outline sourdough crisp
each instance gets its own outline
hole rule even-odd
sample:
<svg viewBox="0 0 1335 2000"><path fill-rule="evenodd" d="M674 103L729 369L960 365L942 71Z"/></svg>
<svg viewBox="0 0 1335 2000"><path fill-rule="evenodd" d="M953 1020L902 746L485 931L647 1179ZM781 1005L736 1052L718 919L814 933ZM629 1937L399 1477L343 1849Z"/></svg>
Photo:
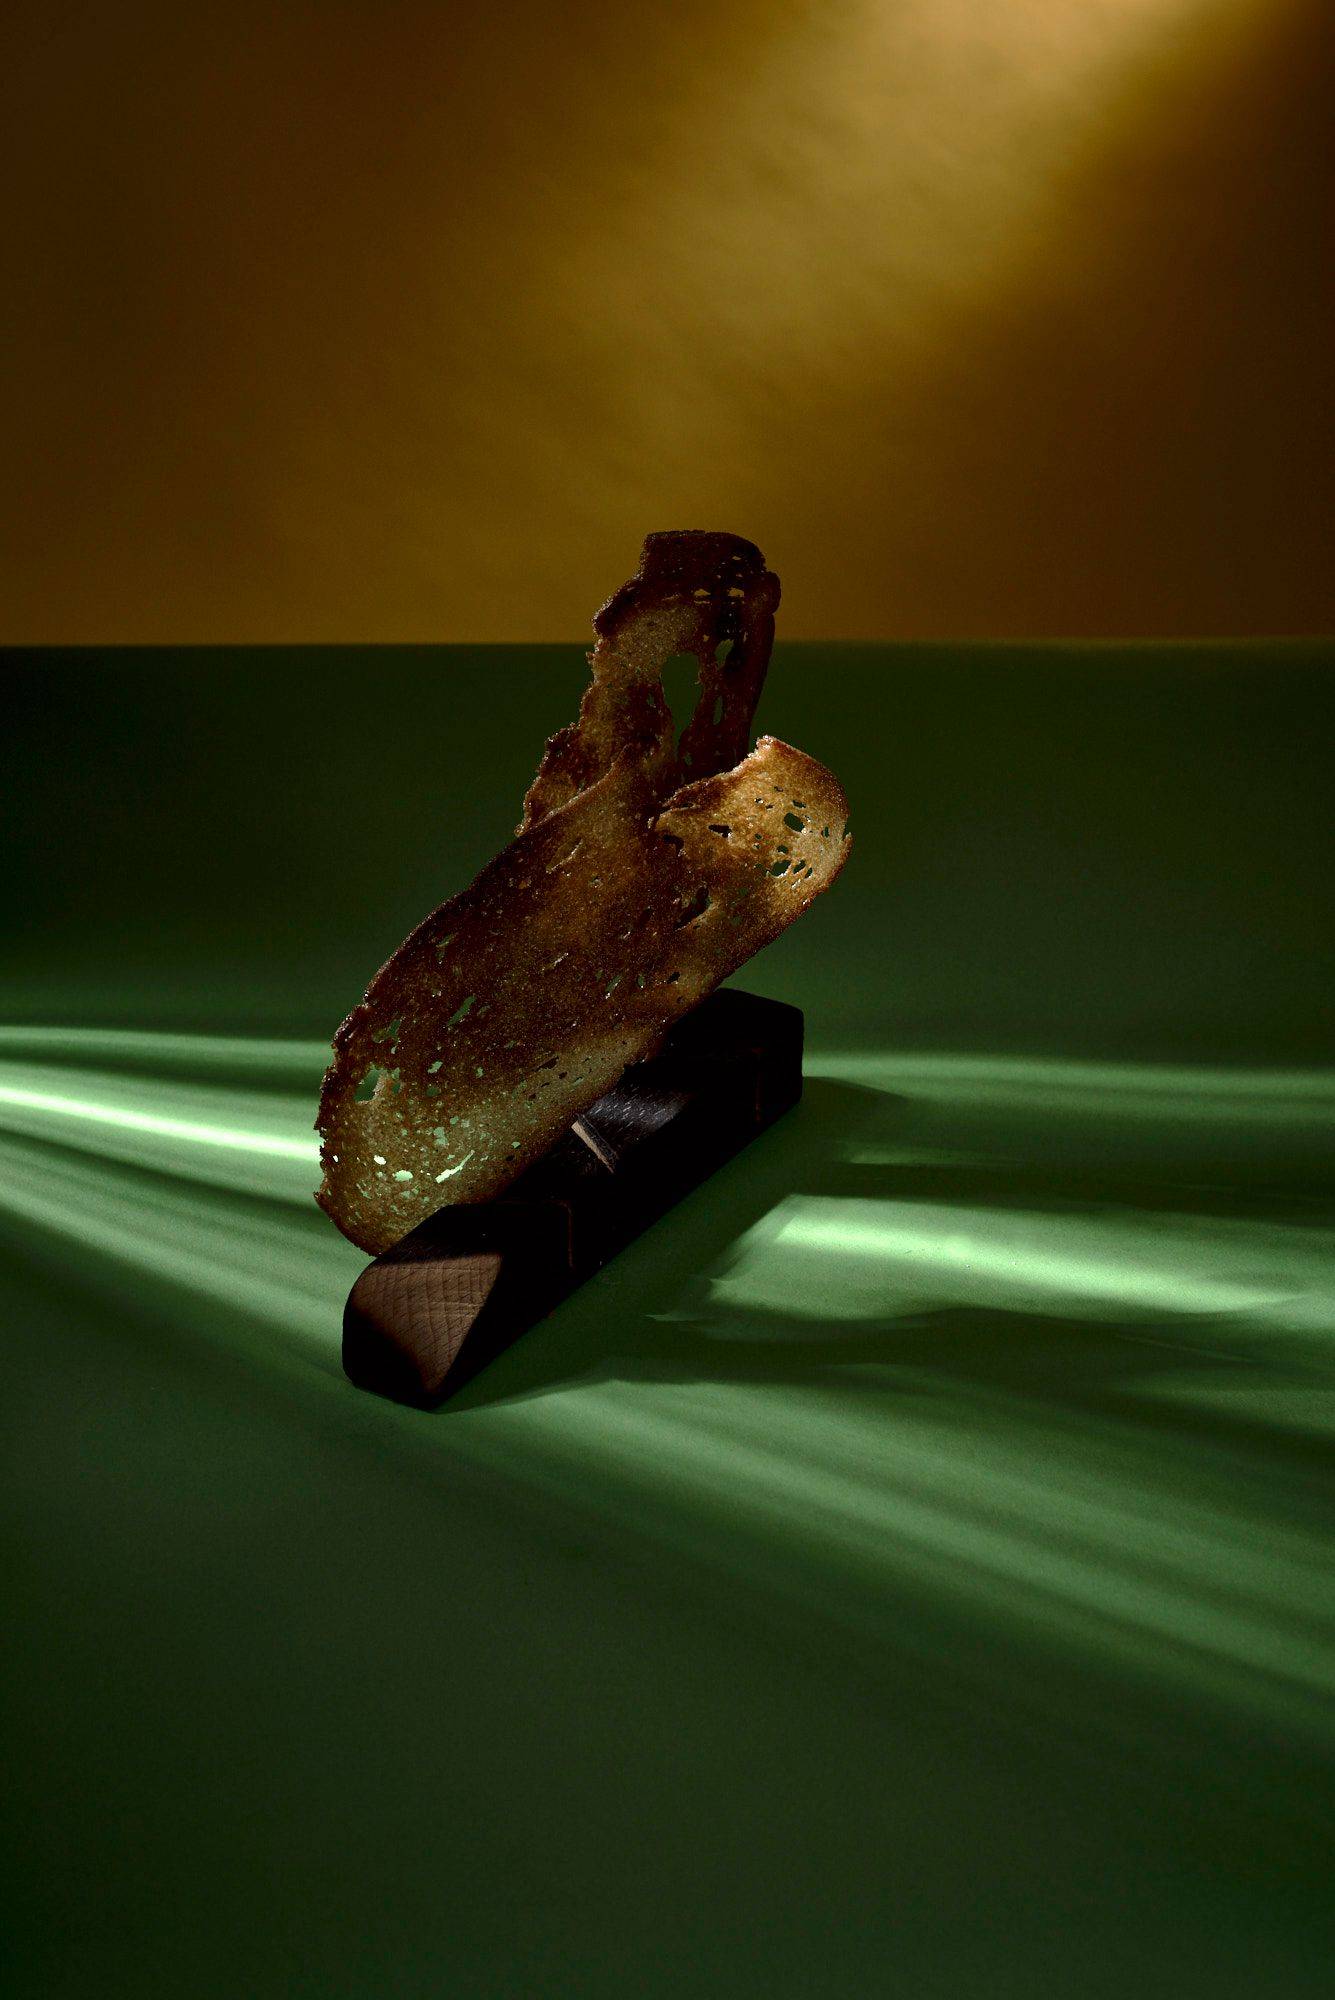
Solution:
<svg viewBox="0 0 1335 2000"><path fill-rule="evenodd" d="M722 533L650 535L637 574L597 613L591 677L576 723L549 740L516 837L466 888L427 917L395 951L337 1032L317 1115L324 1179L316 1199L349 1238L377 1255L445 1203L483 1201L500 1192L632 1064L652 1054L669 1026L792 921L834 878L848 853L847 803L837 780L815 760L769 736L746 755L751 719L768 664L779 585L752 544ZM665 660L688 650L700 658L700 700L678 746L660 676Z"/></svg>

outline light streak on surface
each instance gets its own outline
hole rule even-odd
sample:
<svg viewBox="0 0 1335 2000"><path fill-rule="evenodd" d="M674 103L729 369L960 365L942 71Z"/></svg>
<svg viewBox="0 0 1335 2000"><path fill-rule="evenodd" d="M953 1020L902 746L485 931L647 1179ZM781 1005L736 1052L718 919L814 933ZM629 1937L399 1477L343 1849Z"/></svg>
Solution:
<svg viewBox="0 0 1335 2000"><path fill-rule="evenodd" d="M147 1303L168 1291L191 1323L191 1303L227 1307L238 1327L260 1324L331 1364L336 1357L343 1295L365 1260L311 1211L311 1223L293 1214L281 1194L267 1201L126 1170L116 1164L26 1147L21 1140L0 1139L0 1211L32 1230L71 1240L95 1270L105 1265L119 1289L126 1273L134 1273L133 1292Z"/></svg>
<svg viewBox="0 0 1335 2000"><path fill-rule="evenodd" d="M65 1064L0 1061L0 1130L181 1178L300 1203L308 1202L318 1181L318 1143L311 1128L319 1065L300 1064L308 1086L301 1096L291 1090L293 1054L280 1043L246 1063L236 1060L235 1050L202 1052L204 1037L164 1037L167 1062L187 1073L156 1077L140 1073L145 1054L142 1043L132 1051L137 1069L121 1072ZM97 1052L106 1061L119 1052L103 1043ZM230 1080L240 1073L247 1087Z"/></svg>
<svg viewBox="0 0 1335 2000"><path fill-rule="evenodd" d="M23 1111L54 1114L64 1118L164 1138L310 1162L319 1158L316 1142L202 1124L54 1094L0 1085L0 1105Z"/></svg>
<svg viewBox="0 0 1335 2000"><path fill-rule="evenodd" d="M1206 1692L1230 1710L1268 1716L1330 1742L1322 1686L1335 1674L1335 1609L1325 1554L1325 1524L1300 1468L1305 1441L1330 1421L1332 1230L1254 1215L1127 1212L833 1194L820 1180L858 1154L849 1133L823 1169L799 1114L770 1134L740 1177L719 1180L713 1201L788 1163L790 1181L759 1218L708 1260L702 1281L678 1265L669 1230L655 1232L490 1370L481 1393L466 1396L436 1423L367 1403L362 1419L445 1474L456 1459L577 1507L614 1512L650 1538L854 1622L886 1617L903 1597L1101 1668ZM336 1369L342 1298L363 1261L309 1203L309 1131L322 1051L291 1043L225 1063L203 1038L163 1038L177 1069L195 1042L196 1080L10 1062L1 1098L7 1116L28 1124L0 1139L0 1214L21 1254L76 1257L87 1283L202 1338L342 1394ZM906 1092L957 1092L961 1117L982 1083L1014 1094L1015 1115L990 1132L1003 1169L1035 1119L1053 1146L1076 1130L1097 1151L1090 1098L1148 1097L1153 1076L1115 1066L1049 1066L1064 1088L1025 1104L1024 1069L1044 1067L988 1058L815 1057L813 1079L856 1076L874 1108L901 1106ZM1179 1072L1162 1079L1167 1104L1267 1103L1272 1142L1302 1126L1308 1104L1324 1101L1322 1080ZM1250 1422L1265 1439L1240 1482L1229 1400L1249 1391ZM308 1065L308 1094L292 1096L293 1066ZM220 1178L201 1185L200 1161L219 1165Z"/></svg>
<svg viewBox="0 0 1335 2000"><path fill-rule="evenodd" d="M0 1023L0 1058L85 1064L125 1063L161 1075L179 1068L207 1074L222 1073L252 1077L262 1082L294 1081L305 1087L318 1076L330 1057L329 1044L313 1040L136 1029Z"/></svg>
<svg viewBox="0 0 1335 2000"><path fill-rule="evenodd" d="M1081 1317L1239 1315L1269 1326L1311 1326L1314 1332L1335 1334L1335 1231L1177 1216L1078 1216L905 1201L846 1200L816 1195L788 1198L738 1246L734 1267L714 1285L718 1298L818 1318L909 1312L962 1304L1011 1311L1066 1312Z"/></svg>
<svg viewBox="0 0 1335 2000"><path fill-rule="evenodd" d="M982 1055L977 1053L819 1050L812 1066L816 1074L866 1082L880 1088L909 1086L932 1093L1048 1104L1096 1107L1103 1116L1208 1117L1216 1109L1231 1120L1249 1116L1274 1116L1276 1108L1288 1107L1335 1126L1335 1071L1231 1067L1143 1062L1115 1062L1028 1055Z"/></svg>

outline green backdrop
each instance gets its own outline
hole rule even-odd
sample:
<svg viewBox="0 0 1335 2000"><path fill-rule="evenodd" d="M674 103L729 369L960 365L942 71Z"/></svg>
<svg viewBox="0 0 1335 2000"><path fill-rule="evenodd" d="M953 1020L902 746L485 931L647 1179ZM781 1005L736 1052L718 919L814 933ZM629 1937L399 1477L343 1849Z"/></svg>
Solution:
<svg viewBox="0 0 1335 2000"><path fill-rule="evenodd" d="M574 712L584 670L578 647L18 653L4 658L6 855L0 1122L7 1726L5 1991L17 1995L643 1995L1312 1996L1330 1990L1335 1242L1333 647L1175 647L780 647L760 721L836 766L851 797L855 852L837 888L741 978L807 1011L806 1101L433 1417L357 1394L338 1372L340 1303L362 1260L310 1203L320 1047L384 955L510 833L543 736Z"/></svg>

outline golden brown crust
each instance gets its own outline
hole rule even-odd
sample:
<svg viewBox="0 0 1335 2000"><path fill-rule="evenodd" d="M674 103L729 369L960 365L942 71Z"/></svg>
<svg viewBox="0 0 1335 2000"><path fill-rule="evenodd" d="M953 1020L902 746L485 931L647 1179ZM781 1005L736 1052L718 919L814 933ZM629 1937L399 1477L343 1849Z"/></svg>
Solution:
<svg viewBox="0 0 1335 2000"><path fill-rule="evenodd" d="M482 1201L501 1191L633 1062L652 1054L667 1027L783 928L835 877L848 851L844 794L828 770L776 739L666 793L672 735L638 726L654 705L636 702L634 682L661 695L656 670L642 666L667 633L715 631L732 613L739 642L751 646L713 736L697 735L704 760L732 744L749 685L758 692L769 650L763 603L778 592L757 551L731 537L681 538L695 547L660 548L599 614L606 700L584 704L577 727L553 739L530 797L524 829L465 890L430 915L393 954L336 1035L318 1112L325 1178L317 1199L347 1236L377 1254L447 1201ZM701 574L711 576L722 591L697 600ZM594 775L561 798L579 770ZM730 573L746 578L729 599Z"/></svg>
<svg viewBox="0 0 1335 2000"><path fill-rule="evenodd" d="M816 760L776 738L765 736L735 768L687 786L672 797L655 821L656 831L670 841L681 840L680 861L687 879L706 890L707 905L673 936L666 957L679 976L684 1005L693 1005L779 934L833 882L849 852L848 802L837 779Z"/></svg>

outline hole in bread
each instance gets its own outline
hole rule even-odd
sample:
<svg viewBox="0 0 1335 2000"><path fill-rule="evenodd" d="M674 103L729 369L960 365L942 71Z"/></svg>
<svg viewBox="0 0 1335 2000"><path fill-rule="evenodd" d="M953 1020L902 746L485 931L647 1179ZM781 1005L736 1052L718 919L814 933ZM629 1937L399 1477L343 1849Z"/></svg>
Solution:
<svg viewBox="0 0 1335 2000"><path fill-rule="evenodd" d="M718 823L720 824L710 824L709 831L719 835L724 838L729 838L731 834L731 828L729 825Z"/></svg>
<svg viewBox="0 0 1335 2000"><path fill-rule="evenodd" d="M687 907L674 926L679 931L697 920L711 907L711 896L707 885L701 885L692 898Z"/></svg>
<svg viewBox="0 0 1335 2000"><path fill-rule="evenodd" d="M447 1026L452 1028L461 1023L474 1005L477 997L473 994L468 994L448 1021Z"/></svg>
<svg viewBox="0 0 1335 2000"><path fill-rule="evenodd" d="M769 868L768 872L771 877L779 877L786 873L792 864L787 860L776 860L773 865Z"/></svg>
<svg viewBox="0 0 1335 2000"><path fill-rule="evenodd" d="M401 1073L399 1069L389 1070L373 1064L369 1066L358 1084L354 1093L354 1102L364 1103L371 1100L382 1077L388 1079L392 1093L397 1093L402 1086Z"/></svg>
<svg viewBox="0 0 1335 2000"><path fill-rule="evenodd" d="M726 663L732 652L734 644L733 639L725 639L717 646L714 657L717 663L721 665Z"/></svg>
<svg viewBox="0 0 1335 2000"><path fill-rule="evenodd" d="M665 662L661 671L662 690L672 718L672 733L674 746L678 745L695 707L699 690L699 662L693 654L675 654Z"/></svg>
<svg viewBox="0 0 1335 2000"><path fill-rule="evenodd" d="M395 1018L383 1027L374 1031L371 1038L375 1043L396 1040L402 1029L402 1015Z"/></svg>
<svg viewBox="0 0 1335 2000"><path fill-rule="evenodd" d="M715 726L720 724L723 717L725 704L723 696L720 692L716 697L712 714L712 721Z"/></svg>
<svg viewBox="0 0 1335 2000"><path fill-rule="evenodd" d="M784 824L793 831L800 832L805 830L805 821L793 811L784 815Z"/></svg>

